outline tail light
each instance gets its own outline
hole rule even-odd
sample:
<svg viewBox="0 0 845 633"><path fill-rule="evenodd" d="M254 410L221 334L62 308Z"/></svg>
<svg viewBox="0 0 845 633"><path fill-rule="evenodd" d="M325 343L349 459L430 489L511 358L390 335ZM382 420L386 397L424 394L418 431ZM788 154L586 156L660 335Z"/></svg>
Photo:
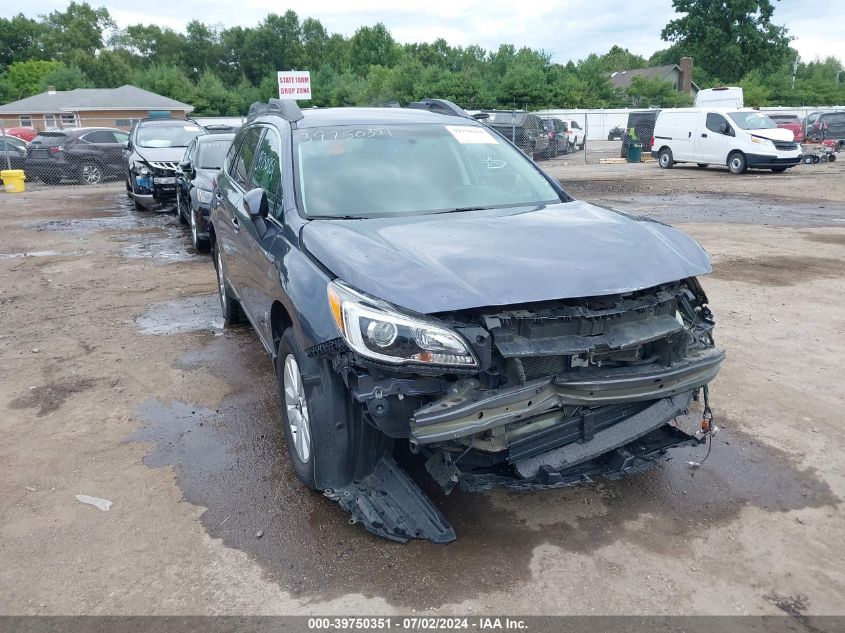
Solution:
<svg viewBox="0 0 845 633"><path fill-rule="evenodd" d="M548 132L548 138L549 140L553 140L554 136L554 132L550 132L552 131Z"/></svg>
<svg viewBox="0 0 845 633"><path fill-rule="evenodd" d="M55 154L61 151L63 151L63 147L59 146L50 146L49 150L51 154Z"/></svg>
<svg viewBox="0 0 845 633"><path fill-rule="evenodd" d="M651 141L651 147L654 147L655 143L655 138L656 137L652 136Z"/></svg>

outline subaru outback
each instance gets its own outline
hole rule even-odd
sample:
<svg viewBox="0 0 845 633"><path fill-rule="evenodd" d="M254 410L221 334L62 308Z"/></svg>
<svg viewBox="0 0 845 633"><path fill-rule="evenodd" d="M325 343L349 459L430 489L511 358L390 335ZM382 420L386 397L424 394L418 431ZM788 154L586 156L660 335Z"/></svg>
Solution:
<svg viewBox="0 0 845 633"><path fill-rule="evenodd" d="M401 541L416 537L444 543L456 538L450 523L397 462L400 451L414 453L443 490L477 491L499 486L517 490L555 488L646 470L674 447L703 441L670 423L702 396L705 422L711 417L707 389L725 355L714 347L712 313L697 277L712 272L708 256L695 241L666 224L574 200L511 142L446 100L427 100L402 108L340 108L300 110L294 102L273 100L253 106L227 155L213 191L209 230L223 316L228 323L248 319L274 363L289 457L301 482L333 499L374 534Z"/></svg>

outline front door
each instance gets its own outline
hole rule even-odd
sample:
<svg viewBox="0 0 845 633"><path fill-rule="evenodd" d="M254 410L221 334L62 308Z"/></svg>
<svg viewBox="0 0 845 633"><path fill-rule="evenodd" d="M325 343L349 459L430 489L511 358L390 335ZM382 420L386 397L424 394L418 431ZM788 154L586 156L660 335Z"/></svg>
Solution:
<svg viewBox="0 0 845 633"><path fill-rule="evenodd" d="M706 116L703 126L699 127L696 143L696 154L698 158L697 162L711 164L726 164L729 144L730 144L732 128L723 115L718 113L710 112Z"/></svg>

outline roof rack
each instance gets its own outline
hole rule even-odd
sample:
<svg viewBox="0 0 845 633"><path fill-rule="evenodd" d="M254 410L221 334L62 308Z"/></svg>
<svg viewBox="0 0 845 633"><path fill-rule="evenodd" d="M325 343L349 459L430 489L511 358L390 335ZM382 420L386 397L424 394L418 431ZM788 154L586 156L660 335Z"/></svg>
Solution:
<svg viewBox="0 0 845 633"><path fill-rule="evenodd" d="M304 115L296 102L291 100L283 100L270 98L267 103L256 102L251 105L249 110L247 119L252 120L258 116L265 114L277 114L289 122L294 123L302 119Z"/></svg>
<svg viewBox="0 0 845 633"><path fill-rule="evenodd" d="M450 101L443 99L424 99L420 101L409 103L407 108L426 110L436 113L470 119L473 119L466 111Z"/></svg>

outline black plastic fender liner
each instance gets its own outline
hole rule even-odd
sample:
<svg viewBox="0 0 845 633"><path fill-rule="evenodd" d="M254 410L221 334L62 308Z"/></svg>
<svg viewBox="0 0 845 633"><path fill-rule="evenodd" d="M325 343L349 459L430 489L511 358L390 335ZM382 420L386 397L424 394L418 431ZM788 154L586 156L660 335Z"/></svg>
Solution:
<svg viewBox="0 0 845 633"><path fill-rule="evenodd" d="M326 490L324 495L339 503L341 507L352 515L351 523L361 522L367 530L379 536L404 543L413 538L428 539L435 543L442 544L454 541L456 536L453 528L433 503L390 456L383 456L370 474L341 488Z"/></svg>

